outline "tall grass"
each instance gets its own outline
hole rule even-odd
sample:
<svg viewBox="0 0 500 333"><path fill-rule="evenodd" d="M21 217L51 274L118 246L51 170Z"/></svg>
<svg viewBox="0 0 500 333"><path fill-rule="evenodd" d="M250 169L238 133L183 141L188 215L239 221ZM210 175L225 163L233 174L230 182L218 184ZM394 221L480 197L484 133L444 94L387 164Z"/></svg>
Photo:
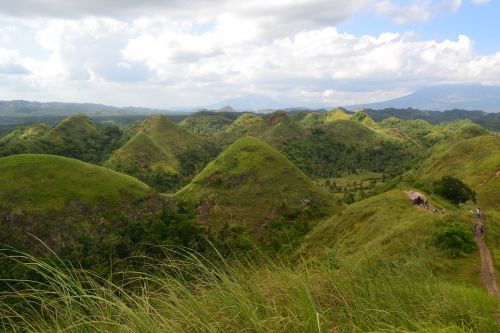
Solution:
<svg viewBox="0 0 500 333"><path fill-rule="evenodd" d="M89 271L79 270L60 261L44 261L24 253L8 253L4 259L13 260L36 276L36 281L8 281L13 288L0 294L0 330L7 332L294 332L494 332L500 330L493 317L499 303L479 289L451 284L438 280L418 259L408 262L375 262L358 267L335 268L318 261L303 262L299 265L290 265L265 258L245 258L232 262L219 258L209 260L191 252L175 252L167 259L156 261L151 259L144 269L117 273L107 278L100 277Z"/></svg>

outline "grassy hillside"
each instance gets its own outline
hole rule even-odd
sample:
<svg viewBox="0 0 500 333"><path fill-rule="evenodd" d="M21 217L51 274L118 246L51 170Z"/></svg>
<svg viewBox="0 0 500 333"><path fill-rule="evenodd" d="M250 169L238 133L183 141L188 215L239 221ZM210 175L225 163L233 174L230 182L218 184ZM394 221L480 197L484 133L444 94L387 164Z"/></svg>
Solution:
<svg viewBox="0 0 500 333"><path fill-rule="evenodd" d="M81 114L71 116L63 120L48 132L45 138L55 143L57 142L62 143L66 140L70 139L77 141L81 141L87 137L91 137L97 133L98 127L88 116Z"/></svg>
<svg viewBox="0 0 500 333"><path fill-rule="evenodd" d="M487 239L496 263L497 268L500 267L500 200L500 157L500 136L491 134L481 135L469 138L462 138L483 133L472 127L457 133L453 136L432 149L430 155L416 171L415 176L425 185L430 187L431 183L447 175L458 178L471 187L477 192L477 204L483 211L486 217ZM477 205L464 207L464 212L475 209ZM472 213L468 217L472 220Z"/></svg>
<svg viewBox="0 0 500 333"><path fill-rule="evenodd" d="M263 116L252 114L245 114L236 120L222 133L216 139L223 145L227 145L244 136L252 136L263 140L275 148L279 149L291 140L302 138L305 132L305 129L288 116L286 112L280 111Z"/></svg>
<svg viewBox="0 0 500 333"><path fill-rule="evenodd" d="M133 137L123 146L114 153L113 156L103 165L109 168L121 171L128 174L135 174L146 175L150 172L156 172L169 173L173 174L178 173L179 163L171 151L165 149L144 133L138 133Z"/></svg>
<svg viewBox="0 0 500 333"><path fill-rule="evenodd" d="M233 121L236 116L231 113L230 114L224 113L220 113L204 111L205 112L199 112L192 115L183 120L179 125L184 128L190 132L204 138L211 138L215 135L225 130Z"/></svg>
<svg viewBox="0 0 500 333"><path fill-rule="evenodd" d="M395 261L374 262L364 267L348 265L340 269L333 265L317 262L297 267L251 258L231 263L220 257L211 262L189 252L184 259L172 258L162 261L154 260L147 273L117 273L117 281L101 279L90 273L44 263L32 258L26 258L25 263L34 273L43 277L42 283L26 283L24 289L16 294L17 307L6 307L0 314L1 330L8 332L51 332L55 331L76 332L156 332L160 330L171 332L380 332L431 332L484 333L497 332L499 327L494 318L499 301L476 288L441 281L425 266L413 261L402 264ZM7 294L0 294L0 302L8 302L13 299ZM41 310L32 304L44 304Z"/></svg>
<svg viewBox="0 0 500 333"><path fill-rule="evenodd" d="M368 115L365 112L359 111L352 115L352 119L357 121L361 123L365 126L372 129L377 130L381 129L379 125Z"/></svg>
<svg viewBox="0 0 500 333"><path fill-rule="evenodd" d="M337 141L347 145L358 145L364 147L372 146L377 143L382 139L374 130L357 121L349 119L339 119L335 121L327 123L320 127L329 132L330 135L334 136Z"/></svg>
<svg viewBox="0 0 500 333"><path fill-rule="evenodd" d="M114 126L102 126L95 123L87 116L82 114L78 114L65 119L51 129L48 125L40 124L21 129L17 129L0 139L0 156L6 156L24 153L42 153L70 157L93 163L100 163L107 158L111 151L117 148L121 139L122 133L118 127Z"/></svg>
<svg viewBox="0 0 500 333"><path fill-rule="evenodd" d="M113 171L76 160L58 156L44 155L18 155L0 158L0 173L2 177L2 185L0 189L0 242L21 249L29 249L40 248L40 244L32 235L36 236L60 254L66 251L78 257L85 254L81 251L109 246L120 239L119 235L126 224L144 214L139 211L154 202L150 200L152 193L148 186L131 177ZM90 262L95 257L103 254L88 253ZM111 248L109 253L113 253L117 249ZM156 209L151 208L151 213Z"/></svg>
<svg viewBox="0 0 500 333"><path fill-rule="evenodd" d="M289 141L283 148L283 152L302 170L313 178L330 178L360 171L369 171L394 175L403 171L410 165L420 151L420 146L412 145L411 141L387 135L381 131L374 130L355 120L338 119L334 121L324 123L310 127L302 138Z"/></svg>
<svg viewBox="0 0 500 333"><path fill-rule="evenodd" d="M118 171L123 172L138 178L159 190L169 192L185 184L215 155L215 148L209 144L205 144L198 136L189 132L164 116L150 116L135 126L129 133L130 139L121 147L105 162L105 166Z"/></svg>
<svg viewBox="0 0 500 333"><path fill-rule="evenodd" d="M0 244L44 256L50 256L37 237L64 259L71 259L74 264L99 269L107 266L104 263L119 257L128 256L143 247L142 243L155 244L173 237L177 237L175 225L169 229L171 233L158 233L158 228L154 222L167 225L172 222L172 217L165 220L161 216L172 216L173 206L170 201L157 195L145 184L129 176L76 160L63 157L44 155L17 155L0 159L0 170L2 186L0 186ZM11 270L4 266L7 262L1 261L0 268L6 272Z"/></svg>
<svg viewBox="0 0 500 333"><path fill-rule="evenodd" d="M0 146L4 146L10 144L14 144L23 141L29 140L33 140L39 138L45 134L50 128L50 126L42 123L43 124L36 124L26 127L17 128L0 138Z"/></svg>
<svg viewBox="0 0 500 333"><path fill-rule="evenodd" d="M0 159L0 172L2 176L2 186L0 190L0 201L8 203L16 210L20 210L28 212L45 211L57 211L69 205L75 200L85 205L91 205L114 206L131 199L136 199L146 196L150 190L146 185L131 177L100 167L68 158L46 155L17 155Z"/></svg>
<svg viewBox="0 0 500 333"><path fill-rule="evenodd" d="M352 204L340 213L319 223L306 237L300 252L304 254L327 258L335 253L339 262L363 265L371 261L378 260L411 261L417 257L426 265L432 268L434 272L447 279L474 284L481 287L479 279L480 264L479 253L476 249L472 254L463 253L458 257L450 257L446 249L441 248L437 238L438 234L449 223L460 223L468 232L470 224L468 217L463 211L454 207L443 199L426 194L433 206L439 208L439 214L434 214L430 211L412 205L405 193L400 189L396 189Z"/></svg>
<svg viewBox="0 0 500 333"><path fill-rule="evenodd" d="M336 199L328 194L318 187L283 155L262 141L251 137L246 137L238 140L224 151L217 159L210 163L191 183L175 195L177 199L192 203L198 207L200 224L213 225L218 229L226 223L244 227L245 230L255 234L263 233L272 223L284 219L310 218L327 215L336 204Z"/></svg>
<svg viewBox="0 0 500 333"><path fill-rule="evenodd" d="M336 108L328 112L323 120L323 122L331 122L339 120L346 120L351 119L351 116L346 113L345 110L344 110L340 108Z"/></svg>
<svg viewBox="0 0 500 333"><path fill-rule="evenodd" d="M404 165L411 163L419 151L420 146L414 144L409 140L385 133L366 116L357 120L337 109L327 114L311 113L300 123L295 121L283 112L278 112L264 116L249 114L242 115L222 133L216 137L221 146L225 146L238 138L248 135L259 138L282 152L298 167L310 177L315 178L339 177L341 173L351 173L357 170L363 170L375 172L385 172L390 175L399 173L405 169ZM309 115L318 115L318 119L310 120L310 124L305 124ZM325 117L329 117L330 121L325 121Z"/></svg>
<svg viewBox="0 0 500 333"><path fill-rule="evenodd" d="M416 172L419 179L429 183L446 175L457 177L477 191L479 203L486 207L500 210L500 204L496 198L500 196L500 188L497 183L498 173L500 170L500 136L491 134L480 135L469 138L462 138L468 134L472 135L468 128L465 130L438 145L431 150L430 155L423 163Z"/></svg>
<svg viewBox="0 0 500 333"><path fill-rule="evenodd" d="M186 150L195 148L201 146L201 141L199 137L190 133L168 118L167 116L155 115L147 118L136 126L132 131L132 133L142 133L148 136L162 147L173 152L174 154L178 154L186 151Z"/></svg>

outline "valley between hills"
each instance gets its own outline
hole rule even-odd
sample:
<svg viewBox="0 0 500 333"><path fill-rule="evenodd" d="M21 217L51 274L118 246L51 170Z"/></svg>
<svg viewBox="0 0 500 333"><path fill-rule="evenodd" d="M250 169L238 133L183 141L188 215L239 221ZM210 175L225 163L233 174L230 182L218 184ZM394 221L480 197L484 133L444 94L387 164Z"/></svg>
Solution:
<svg viewBox="0 0 500 333"><path fill-rule="evenodd" d="M270 113L200 111L180 118L161 115L100 120L79 113L53 124L35 123L13 126L0 137L0 332L480 332L499 332L500 307L495 274L500 268L500 135L466 118L432 122L422 119L376 118L376 110L352 112L339 108L328 111L277 111ZM420 194L425 205L408 196L408 191Z"/></svg>

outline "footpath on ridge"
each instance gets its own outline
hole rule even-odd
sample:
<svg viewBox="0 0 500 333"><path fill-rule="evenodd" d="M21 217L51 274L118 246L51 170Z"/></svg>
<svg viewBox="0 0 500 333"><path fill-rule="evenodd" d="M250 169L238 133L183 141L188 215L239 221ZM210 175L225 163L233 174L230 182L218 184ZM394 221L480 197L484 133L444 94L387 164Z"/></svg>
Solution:
<svg viewBox="0 0 500 333"><path fill-rule="evenodd" d="M485 286L489 293L499 298L500 298L499 290L496 283L495 274L491 253L484 240L484 233L482 236L480 232L475 232L474 237L480 251L481 261L482 261L481 278ZM477 225L477 229L478 231L480 226L484 226L484 219L476 217L472 222Z"/></svg>

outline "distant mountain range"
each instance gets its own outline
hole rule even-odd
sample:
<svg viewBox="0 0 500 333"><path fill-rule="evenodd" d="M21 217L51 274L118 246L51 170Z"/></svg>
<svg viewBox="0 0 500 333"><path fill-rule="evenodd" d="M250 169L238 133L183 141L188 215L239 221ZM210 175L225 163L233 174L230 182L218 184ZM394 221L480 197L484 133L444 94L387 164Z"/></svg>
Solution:
<svg viewBox="0 0 500 333"><path fill-rule="evenodd" d="M243 96L227 99L217 103L203 106L188 108L172 108L171 110L135 107L117 107L99 104L83 103L63 103L55 102L43 103L20 100L10 101L0 101L0 117L32 117L49 116L64 117L80 113L84 113L90 116L111 116L191 113L201 109L210 110L230 110L228 107L235 111L251 111L265 113L280 109L288 111L309 110L303 107L298 108L265 95L259 94L249 94ZM362 109L385 109L390 108L401 109L414 108L412 109L439 111L459 109L464 110L479 110L489 112L500 112L500 86L470 85L448 85L425 88L408 95L387 101L346 106L344 107L349 110ZM319 109L319 105L310 105L311 109Z"/></svg>
<svg viewBox="0 0 500 333"><path fill-rule="evenodd" d="M207 109L220 109L229 106L234 109L240 111L249 111L270 110L283 109L290 108L290 105L285 104L270 97L265 95L257 94L249 94L243 96L227 99L220 102L209 105L201 107Z"/></svg>
<svg viewBox="0 0 500 333"><path fill-rule="evenodd" d="M0 117L29 117L52 116L59 116L64 117L80 113L84 113L90 116L104 116L127 115L139 115L162 114L172 113L168 110L134 107L117 107L99 104L83 103L72 103L50 102L44 103L21 100L15 100L11 101L0 101Z"/></svg>
<svg viewBox="0 0 500 333"><path fill-rule="evenodd" d="M468 110L480 110L488 112L500 112L500 86L470 85L444 85L421 89L408 95L387 101L347 106L345 107L350 110L363 108L372 109L380 109L393 108L402 109L411 108L423 110L441 111L457 109Z"/></svg>

